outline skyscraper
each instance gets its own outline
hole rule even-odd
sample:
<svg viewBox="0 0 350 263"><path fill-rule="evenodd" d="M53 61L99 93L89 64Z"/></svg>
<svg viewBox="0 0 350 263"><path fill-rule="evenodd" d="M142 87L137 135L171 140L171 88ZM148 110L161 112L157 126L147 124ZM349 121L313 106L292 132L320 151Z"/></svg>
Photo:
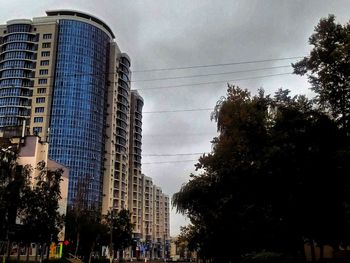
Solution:
<svg viewBox="0 0 350 263"><path fill-rule="evenodd" d="M109 27L101 20L89 14L71 10L46 11L47 16L30 19L19 19L8 21L6 25L0 25L0 137L38 135L43 143L48 146L48 158L69 168L68 206L82 206L86 208L100 210L104 215L113 210L129 209L132 214L131 220L135 225L133 238L139 243L148 241L150 255L161 257L162 246L169 235L169 198L162 194L161 188L153 185L151 178L143 175L141 168L142 136L142 113L144 102L139 93L130 87L131 71L131 64L129 56L121 51L114 40L115 36ZM133 256L138 251L135 246Z"/></svg>
<svg viewBox="0 0 350 263"><path fill-rule="evenodd" d="M78 189L82 189L87 207L102 207L103 178L106 174L106 170L116 166L118 153L122 163L128 153L127 149L130 81L130 60L126 54L122 54L114 40L114 34L104 22L94 16L71 10L46 11L47 17L32 18L33 20L22 19L12 20L0 26L0 132L2 136L10 136L22 134L37 134L44 140L49 141L49 158L69 167L70 172L68 204L73 205ZM104 166L106 160L105 147L115 148L108 154L117 156L113 163L108 168ZM121 177L127 180L127 173ZM124 161L125 171L128 164ZM107 141L112 145L106 146Z"/></svg>

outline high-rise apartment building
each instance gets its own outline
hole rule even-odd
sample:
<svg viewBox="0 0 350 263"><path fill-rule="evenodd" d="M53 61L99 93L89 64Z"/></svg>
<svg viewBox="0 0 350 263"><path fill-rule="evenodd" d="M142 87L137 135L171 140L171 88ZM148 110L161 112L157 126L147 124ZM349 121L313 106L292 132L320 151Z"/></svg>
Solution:
<svg viewBox="0 0 350 263"><path fill-rule="evenodd" d="M88 208L97 208L104 214L112 210L129 209L132 214L132 221L135 225L134 236L139 242L147 241L160 245L169 235L169 201L159 187L154 186L150 177L142 175L141 164L143 99L136 91L132 91L130 85L131 73L130 68L131 64L129 56L119 49L112 31L107 24L92 15L72 10L46 11L47 16L30 19L17 19L9 21L4 25L0 25L0 137L38 135L48 148L48 158L69 168L68 206L84 205ZM160 247L156 250L159 255Z"/></svg>
<svg viewBox="0 0 350 263"><path fill-rule="evenodd" d="M130 124L130 99L131 95L130 88L130 80L131 74L130 69L130 60L126 53L121 53L116 43L112 43L110 51L110 56L109 67L111 71L109 74L107 104L106 128L105 147L103 191L102 213L105 214L111 209L118 210L128 208L129 162L129 146Z"/></svg>
<svg viewBox="0 0 350 263"><path fill-rule="evenodd" d="M154 210L153 203L153 188L154 186L152 182L152 178L147 176L143 175L143 191L142 218L143 225L142 228L142 236L145 241L149 243L153 242L152 238L153 234L153 208Z"/></svg>
<svg viewBox="0 0 350 263"><path fill-rule="evenodd" d="M156 257L161 258L166 257L167 252L167 248L169 245L170 235L169 222L169 197L162 193L162 189L158 186L154 186L153 189L153 248L153 253Z"/></svg>
<svg viewBox="0 0 350 263"><path fill-rule="evenodd" d="M100 208L102 203L103 178L108 177L114 180L104 192L108 194L108 206L113 206L117 202L122 207L127 205L128 155L128 132L130 80L130 60L126 54L122 54L114 40L114 35L110 28L100 19L84 13L68 10L47 11L47 16L31 20L23 19L8 21L6 25L0 25L0 133L4 136L38 134L42 140L49 142L49 158L70 168L70 175L68 197L68 204L73 206L78 190L82 191L87 206ZM110 203L110 195L113 191L113 199Z"/></svg>

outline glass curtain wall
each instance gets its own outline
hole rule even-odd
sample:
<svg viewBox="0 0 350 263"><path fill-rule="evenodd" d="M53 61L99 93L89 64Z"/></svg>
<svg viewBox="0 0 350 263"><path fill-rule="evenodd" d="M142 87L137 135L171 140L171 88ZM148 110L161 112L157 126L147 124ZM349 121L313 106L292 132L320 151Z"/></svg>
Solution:
<svg viewBox="0 0 350 263"><path fill-rule="evenodd" d="M107 89L106 76L108 72L107 64L110 37L100 29L87 23L68 19L59 21L59 32L57 52L54 91L52 103L49 158L67 166L69 171L68 206L83 202L89 208L99 208L101 204L102 191L103 157L105 121L105 101Z"/></svg>

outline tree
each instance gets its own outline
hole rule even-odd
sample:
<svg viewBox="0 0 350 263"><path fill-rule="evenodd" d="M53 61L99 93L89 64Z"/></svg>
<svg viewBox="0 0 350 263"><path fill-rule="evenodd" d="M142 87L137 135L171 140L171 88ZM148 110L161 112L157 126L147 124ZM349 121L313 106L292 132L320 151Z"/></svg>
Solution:
<svg viewBox="0 0 350 263"><path fill-rule="evenodd" d="M78 181L78 186L77 193L73 201L72 205L68 207L66 219L66 237L69 241L69 245L64 252L66 254L70 253L75 255L77 257L82 257L91 261L91 257L93 252L102 248L100 247L108 242L104 240L108 230L106 225L102 223L103 218L97 206L90 206L87 202L87 197L88 189L92 179L91 177L88 177L83 180Z"/></svg>
<svg viewBox="0 0 350 263"><path fill-rule="evenodd" d="M84 209L80 210L79 214L75 214L74 210L70 209L67 213L66 220L66 237L70 242L70 246L66 252L69 252L78 256L82 256L86 260L91 260L91 256L93 252L100 249L103 242L103 238L107 235L107 226L101 222L101 214L96 210L90 210Z"/></svg>
<svg viewBox="0 0 350 263"><path fill-rule="evenodd" d="M62 169L51 170L47 169L45 162L43 161L38 163L37 169L39 175L35 177L32 187L28 187L23 194L23 204L20 210L19 217L23 225L22 227L28 246L30 242L36 242L44 246L49 246L51 242L57 242L58 233L63 228L64 218L59 212L59 201L61 198L60 184L63 171Z"/></svg>
<svg viewBox="0 0 350 263"><path fill-rule="evenodd" d="M293 256L298 260L303 252L305 240L312 240L337 246L345 238L344 234L347 228L346 215L347 209L345 204L350 179L345 175L350 171L346 159L349 155L349 145L344 144L344 136L334 121L304 96L290 96L289 91L279 90L274 97L264 95L262 90L254 97L247 91L234 86L229 86L227 96L219 101L212 116L217 122L219 136L213 139L212 153L201 156L196 167L200 174L191 176L189 181L173 197L173 203L179 212L185 213L190 219L193 226L191 242L196 245L199 256L219 262L239 261L243 255L253 252L264 251L271 251Z"/></svg>
<svg viewBox="0 0 350 263"><path fill-rule="evenodd" d="M29 165L23 166L17 164L18 150L10 141L1 140L0 165L1 174L0 177L0 222L1 227L0 238L7 241L8 256L11 241L24 242L28 247L31 242L38 242L42 244L47 244L53 241L56 241L58 233L62 226L63 219L58 210L58 202L60 198L60 183L62 174L62 170L48 170L44 162L40 162L37 167L38 175L34 180L34 185L31 176L33 170ZM20 224L17 224L18 220L20 220Z"/></svg>
<svg viewBox="0 0 350 263"><path fill-rule="evenodd" d="M179 254L181 259L188 259L190 255L188 253L192 252L197 250L198 246L198 244L195 239L195 228L192 224L187 226L181 226L180 229L180 233L176 239L175 243Z"/></svg>
<svg viewBox="0 0 350 263"><path fill-rule="evenodd" d="M82 248L80 243L81 239L81 234L86 232L90 230L89 224L96 221L99 225L100 218L98 221L97 218L100 214L89 206L88 208L87 199L88 188L91 181L91 177L86 178L88 179L78 181L78 186L77 193L74 199L73 204L69 206L67 210L66 223L66 235L69 240L71 245L66 252L72 253L76 256L84 251L85 256L90 250L90 246ZM74 249L71 248L74 244Z"/></svg>
<svg viewBox="0 0 350 263"><path fill-rule="evenodd" d="M295 73L301 75L307 74L313 90L317 95L317 100L319 104L330 111L333 116L349 134L350 122L350 55L349 51L350 47L350 22L343 26L335 21L335 15L329 15L328 18L323 18L315 28L315 32L309 39L309 44L314 46L309 56L305 58L293 65Z"/></svg>
<svg viewBox="0 0 350 263"><path fill-rule="evenodd" d="M132 233L135 225L131 221L131 215L130 211L126 209L123 209L116 213L114 211L110 212L106 215L106 219L105 224L109 227L109 231L113 231L108 233L108 237L112 236L113 250L116 251L121 251L128 247L132 244ZM104 240L107 240L111 241L108 238Z"/></svg>
<svg viewBox="0 0 350 263"><path fill-rule="evenodd" d="M19 208L23 205L24 201L22 197L24 192L28 189L28 185L30 176L30 168L27 166L22 166L17 163L18 152L14 145L13 146L9 140L0 140L0 240L7 240L7 254L9 257L10 249L10 243L18 238L18 232L16 226L16 219L18 215Z"/></svg>

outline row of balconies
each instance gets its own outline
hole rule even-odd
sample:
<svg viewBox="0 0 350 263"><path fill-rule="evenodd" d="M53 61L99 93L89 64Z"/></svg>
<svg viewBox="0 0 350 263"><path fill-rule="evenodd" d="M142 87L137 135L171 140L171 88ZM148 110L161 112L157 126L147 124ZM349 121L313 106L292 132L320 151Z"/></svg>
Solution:
<svg viewBox="0 0 350 263"><path fill-rule="evenodd" d="M26 62L28 63L26 63L22 66L16 66L18 67L13 66L9 66L2 64L4 65L0 65L0 72L7 70L15 69L26 70L33 70L35 68L36 64L37 63Z"/></svg>
<svg viewBox="0 0 350 263"><path fill-rule="evenodd" d="M18 69L17 68L17 72L13 71L6 70L0 71L0 78L4 80L7 79L19 78L20 79L30 79L35 77L35 73L33 72L24 72L28 70Z"/></svg>
<svg viewBox="0 0 350 263"><path fill-rule="evenodd" d="M17 43L14 43L13 44L13 46L11 46L11 43L9 43L2 45L0 48L0 55L1 55L8 52L19 51L31 52L32 53L37 51L38 50L38 46L36 44L28 43L19 43L18 44L23 44L24 45L14 45L15 44L17 44Z"/></svg>
<svg viewBox="0 0 350 263"><path fill-rule="evenodd" d="M129 94L129 92L130 88L128 83L121 79L119 79L118 82L118 87L122 89Z"/></svg>
<svg viewBox="0 0 350 263"><path fill-rule="evenodd" d="M124 88L119 86L118 89L118 95L122 96L126 99L128 100L129 96L129 92Z"/></svg>
<svg viewBox="0 0 350 263"><path fill-rule="evenodd" d="M32 96L32 91L28 90L19 90L19 95L17 91L17 89L14 93L12 89L1 89L0 87L0 96L1 98L12 97L27 98Z"/></svg>
<svg viewBox="0 0 350 263"><path fill-rule="evenodd" d="M120 71L125 74L129 76L127 77L130 77L130 70L129 69L126 65L122 64L121 64L119 68L119 72Z"/></svg>
<svg viewBox="0 0 350 263"><path fill-rule="evenodd" d="M0 43L0 46L4 45L4 44L20 42L30 43L34 43L38 42L38 37L36 36L32 36L27 33L23 33L17 34L19 33L15 33L10 35L2 37L2 39Z"/></svg>

